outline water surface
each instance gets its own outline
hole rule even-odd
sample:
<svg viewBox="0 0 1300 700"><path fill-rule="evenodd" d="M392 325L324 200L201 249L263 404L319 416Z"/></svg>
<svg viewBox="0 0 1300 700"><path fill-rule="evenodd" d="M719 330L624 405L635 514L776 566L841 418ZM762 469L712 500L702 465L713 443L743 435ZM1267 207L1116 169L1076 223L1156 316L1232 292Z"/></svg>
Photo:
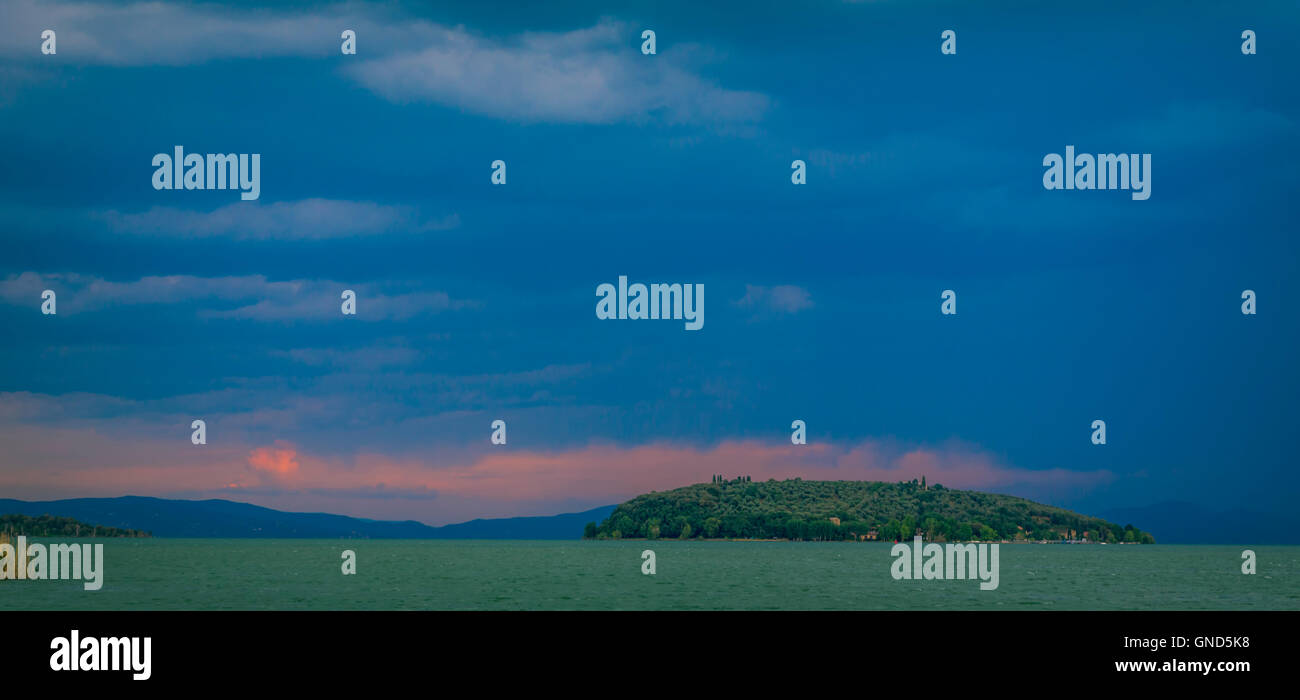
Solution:
<svg viewBox="0 0 1300 700"><path fill-rule="evenodd" d="M980 591L977 581L894 581L890 575L890 545L874 543L599 541L106 539L103 589L91 593L74 581L0 581L0 609L375 610L660 609L664 610L891 609L1300 609L1300 546L1257 546L1258 574L1241 574L1241 546L1129 546L1004 544L1000 549L1000 586L994 591ZM349 548L357 553L358 574L342 576L340 553ZM641 552L647 548L656 552L657 574L643 576Z"/></svg>

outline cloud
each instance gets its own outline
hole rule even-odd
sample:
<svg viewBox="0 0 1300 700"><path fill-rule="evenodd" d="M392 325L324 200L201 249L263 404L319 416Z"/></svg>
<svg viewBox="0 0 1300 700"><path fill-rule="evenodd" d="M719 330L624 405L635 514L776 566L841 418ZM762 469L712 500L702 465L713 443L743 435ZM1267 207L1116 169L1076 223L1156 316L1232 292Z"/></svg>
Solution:
<svg viewBox="0 0 1300 700"><path fill-rule="evenodd" d="M669 123L724 123L757 120L768 106L768 98L758 93L723 89L680 66L675 58L666 55L642 56L636 48L637 31L625 24L604 21L594 27L562 33L529 33L508 42L483 39L458 28L437 30L433 44L421 50L363 61L344 71L377 94L396 102L433 102L484 115L525 122L546 121L599 124L660 118Z"/></svg>
<svg viewBox="0 0 1300 700"><path fill-rule="evenodd" d="M92 2L38 2L34 0L10 0L6 4L6 31L0 34L0 54L15 57L41 58L39 36L45 28L57 31L58 61L123 66L152 65L190 65L220 58L260 58L295 55L327 56L337 52L341 40L336 40L346 24L348 6L338 6L325 13L299 14L240 11L167 2L104 3Z"/></svg>
<svg viewBox="0 0 1300 700"><path fill-rule="evenodd" d="M349 350L328 347L308 348L296 348L288 350L272 350L270 354L274 356L282 356L307 366L341 368L352 370L373 371L389 367L399 367L411 365L417 362L421 355L420 351L402 344L390 342Z"/></svg>
<svg viewBox="0 0 1300 700"><path fill-rule="evenodd" d="M13 305L38 307L43 289L56 291L59 314L84 312L126 305L178 304L203 301L214 302L212 307L197 310L199 317L262 320L321 320L340 316L341 290L352 288L358 295L357 319L366 321L401 320L425 314L477 307L479 302L453 299L447 292L412 289L410 284L387 283L383 285L353 284L332 281L302 280L272 281L261 275L206 278L186 275L150 276L127 282L119 282L73 273L39 273L28 271L0 280L0 301Z"/></svg>
<svg viewBox="0 0 1300 700"><path fill-rule="evenodd" d="M810 178L842 183L858 191L865 186L877 190L895 192L936 191L951 187L968 188L971 173L1016 172L1021 162L1019 154L986 142L977 135L984 122L974 122L972 118L946 129L926 131L891 131L874 138L862 148L845 150L824 148L794 149L793 156L807 159ZM937 170L932 164L941 160L946 166Z"/></svg>
<svg viewBox="0 0 1300 700"><path fill-rule="evenodd" d="M998 489L1030 487L1036 490L1097 485L1113 479L1109 472L1077 472L1060 469L1030 470L1004 466L982 451L957 443L936 447L901 448L885 441L868 440L848 445L825 444L799 446L751 441L726 441L709 448L668 444L654 444L632 447L601 445L556 452L492 451L470 464L438 470L434 486L443 492L526 501L561 494L614 501L649 491L669 489L705 480L710 474L749 475L756 480L795 478L826 480L908 480L925 475L931 481L955 488Z"/></svg>
<svg viewBox="0 0 1300 700"><path fill-rule="evenodd" d="M284 441L277 441L274 447L259 447L250 452L247 462L250 467L283 476L291 475L297 472L300 466L296 449L291 444Z"/></svg>
<svg viewBox="0 0 1300 700"><path fill-rule="evenodd" d="M781 285L770 287L746 284L746 294L735 303L738 307L760 311L768 311L783 314L793 314L813 306L810 293L802 287L791 285Z"/></svg>
<svg viewBox="0 0 1300 700"><path fill-rule="evenodd" d="M770 100L760 93L722 88L705 78L691 65L699 56L699 48L680 44L651 57L640 54L640 29L606 19L591 27L557 32L526 32L513 37L493 38L477 35L461 26L452 27L402 15L391 6L345 3L312 10L260 11L155 2L116 4L14 0L8 8L6 31L0 35L0 55L34 62L45 58L39 52L39 32L50 27L58 32L58 63L120 66L185 66L217 59L264 59L272 57L340 58L341 31L346 27L357 31L358 56L347 57L341 72L386 99L398 102L429 102L495 118L530 122L607 123L661 119L669 123L729 124L759 120Z"/></svg>
<svg viewBox="0 0 1300 700"><path fill-rule="evenodd" d="M454 300L445 292L415 292L395 295L369 294L364 286L349 286L338 283L300 282L300 287L291 292L232 309L203 311L201 315L208 318L245 319L264 321L319 320L340 317L341 289L350 288L357 292L357 319L368 321L404 320L420 315L464 308L474 305L469 302Z"/></svg>
<svg viewBox="0 0 1300 700"><path fill-rule="evenodd" d="M438 218L425 218L413 207L384 205L368 202L316 199L267 204L233 203L208 212L200 212L160 206L138 213L123 213L116 211L97 212L94 217L104 221L114 232L160 236L209 237L228 237L236 239L282 239L286 240L329 239L389 233L420 233L452 229L460 225L459 215L453 214Z"/></svg>
<svg viewBox="0 0 1300 700"><path fill-rule="evenodd" d="M51 422L62 423L72 420L88 420L108 418L139 410L139 402L119 397L81 392L70 392L56 396L25 391L0 392L0 423L21 421L28 422Z"/></svg>
<svg viewBox="0 0 1300 700"><path fill-rule="evenodd" d="M384 450L401 451L437 445L442 455L480 445L475 432L509 409L508 416L530 424L534 431L553 425L558 432L569 421L599 420L610 409L600 406L573 406L575 391L602 379L589 364L547 365L534 369L476 374L427 371L447 369L436 346L446 343L433 333L410 339L410 346L389 339L349 348L313 347L268 350L246 348L244 357L263 369L263 376L222 377L216 389L190 383L141 392L128 388L129 397L79 391L52 393L22 391L0 392L0 424L35 426L54 424L146 440L189 432L186 428L195 417L207 420L209 436L220 432L224 442L240 440L259 445L284 437L319 446L322 441L349 452L365 445L382 445ZM97 361L113 367L112 359L137 355L136 347L93 345L79 352L59 355L60 361L74 364ZM311 372L282 366L283 359L304 364Z"/></svg>

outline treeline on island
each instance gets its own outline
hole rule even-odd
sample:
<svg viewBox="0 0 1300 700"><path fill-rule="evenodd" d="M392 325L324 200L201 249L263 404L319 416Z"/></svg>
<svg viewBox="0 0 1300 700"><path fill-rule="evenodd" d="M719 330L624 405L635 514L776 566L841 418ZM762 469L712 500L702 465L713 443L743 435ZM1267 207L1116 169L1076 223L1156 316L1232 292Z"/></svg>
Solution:
<svg viewBox="0 0 1300 700"><path fill-rule="evenodd" d="M906 482L770 480L754 483L748 476L729 480L714 476L714 482L641 495L618 506L603 523L587 523L583 536L590 539L657 538L693 539L698 538L895 541L909 540L918 535L930 541L1075 541L1153 544L1155 538L1140 529L1011 496L948 489L938 484L926 484L925 478Z"/></svg>
<svg viewBox="0 0 1300 700"><path fill-rule="evenodd" d="M85 537L94 538L151 537L150 533L137 530L87 524L71 518L47 515L33 516L10 514L0 516L0 534L15 537L20 535L31 537Z"/></svg>

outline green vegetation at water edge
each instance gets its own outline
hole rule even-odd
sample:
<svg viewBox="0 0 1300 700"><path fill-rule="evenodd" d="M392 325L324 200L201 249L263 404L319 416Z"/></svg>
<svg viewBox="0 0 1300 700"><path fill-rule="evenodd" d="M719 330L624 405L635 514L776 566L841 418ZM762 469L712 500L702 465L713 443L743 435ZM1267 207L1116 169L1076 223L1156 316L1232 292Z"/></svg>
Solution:
<svg viewBox="0 0 1300 700"><path fill-rule="evenodd" d="M136 530L87 524L71 518L47 515L33 516L10 514L0 516L0 533L14 537L18 536L39 537L88 537L92 538L149 537L150 533Z"/></svg>

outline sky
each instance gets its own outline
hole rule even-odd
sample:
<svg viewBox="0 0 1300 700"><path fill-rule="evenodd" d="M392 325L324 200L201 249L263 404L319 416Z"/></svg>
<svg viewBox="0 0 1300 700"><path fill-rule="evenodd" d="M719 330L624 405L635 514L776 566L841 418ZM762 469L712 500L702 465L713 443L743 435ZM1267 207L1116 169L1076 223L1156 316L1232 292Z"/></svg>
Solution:
<svg viewBox="0 0 1300 700"><path fill-rule="evenodd" d="M42 499L126 495L231 499L275 508L432 523L577 511L724 475L768 478L912 480L1016 495L1088 512L1180 499L1217 509L1288 510L1300 488L1295 448L1300 311L1290 298L1297 271L1299 10L1294 3L727 2L391 3L161 4L10 0L0 32L0 498ZM188 153L260 153L260 198L244 202L234 190L155 190L153 156L178 146ZM596 288L626 275L630 282L703 284L705 327L689 332L679 320L599 320ZM1070 146L1080 153L1151 153L1151 193L1045 190L1043 158ZM806 421L807 445L791 444L792 420ZM941 314L942 290L957 292L957 314ZM357 314L341 314L343 289L357 292ZM356 31L356 55L340 52L342 30ZM41 313L44 289L56 291L57 314ZM56 31L56 53L41 53L42 30ZM507 422L506 445L489 440L496 419ZM206 444L192 444L192 420L206 422ZM1245 289L1256 292L1257 314L1240 312ZM956 31L956 54L940 52L945 29ZM644 29L656 32L656 54L641 53ZM1257 33L1257 54L1242 54L1245 29ZM494 160L506 162L507 184L492 184ZM806 163L806 184L791 183L793 160ZM1093 444L1093 420L1106 421L1106 444Z"/></svg>

